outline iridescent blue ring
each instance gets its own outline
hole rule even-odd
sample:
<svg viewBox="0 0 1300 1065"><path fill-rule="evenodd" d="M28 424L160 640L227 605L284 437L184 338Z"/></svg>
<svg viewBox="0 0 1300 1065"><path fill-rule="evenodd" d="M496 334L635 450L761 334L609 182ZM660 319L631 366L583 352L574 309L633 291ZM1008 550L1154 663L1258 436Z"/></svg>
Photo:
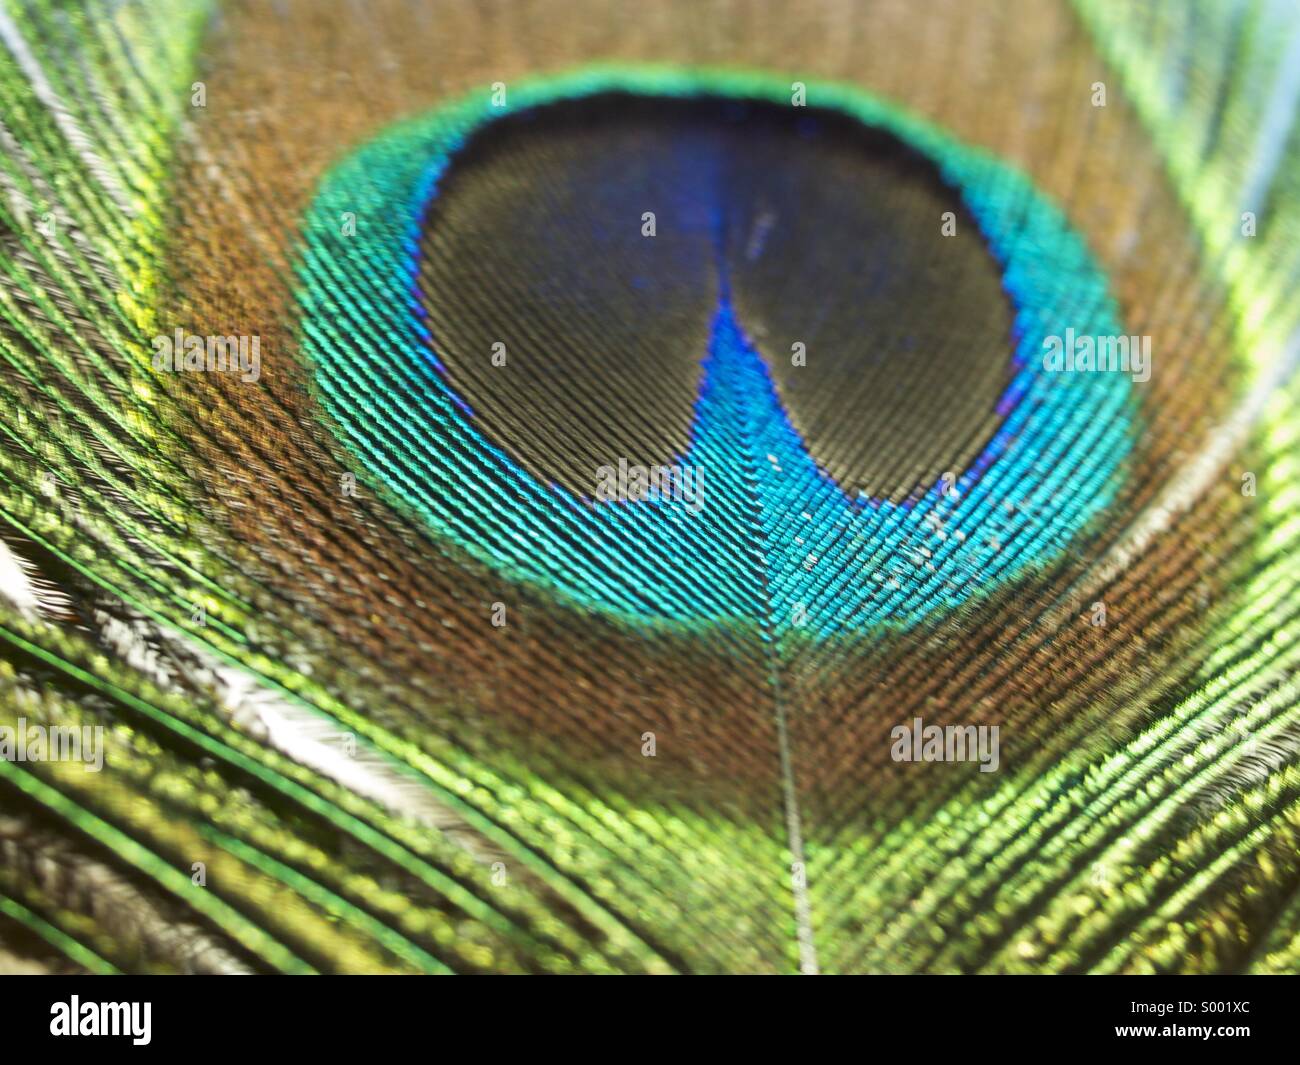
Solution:
<svg viewBox="0 0 1300 1065"><path fill-rule="evenodd" d="M705 492L701 509L672 498L604 506L531 476L477 428L473 415L451 388L431 342L415 287L420 239L430 204L457 150L477 128L505 114L599 93L622 92L654 97L724 97L791 104L791 81L768 74L603 68L507 86L503 107L488 88L422 117L392 126L328 170L306 215L300 274L300 337L328 423L361 464L358 477L421 518L433 537L452 543L508 578L541 586L576 607L634 624L697 625L747 621L779 636L797 630L819 637L881 625L910 625L931 614L954 608L1056 557L1110 504L1120 484L1138 421L1131 380L1123 373L1050 374L1042 366L1043 339L1072 327L1077 335L1122 335L1104 273L1065 217L1019 170L876 97L841 84L806 83L806 101L892 134L930 159L975 217L1015 310L1015 332L1007 347L1014 374L998 406L1002 425L970 466L917 501L902 504L851 496L815 465L783 409L767 368L745 338L726 301L718 308L689 448L677 461L697 467Z"/></svg>

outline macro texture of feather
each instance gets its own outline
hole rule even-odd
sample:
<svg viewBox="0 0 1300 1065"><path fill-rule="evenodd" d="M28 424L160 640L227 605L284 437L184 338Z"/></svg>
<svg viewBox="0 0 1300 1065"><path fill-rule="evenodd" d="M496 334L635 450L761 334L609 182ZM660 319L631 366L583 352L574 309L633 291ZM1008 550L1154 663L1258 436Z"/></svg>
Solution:
<svg viewBox="0 0 1300 1065"><path fill-rule="evenodd" d="M1300 959L1300 15L1289 3L1162 0L843 0L620 3L610 0L0 2L0 745L0 946L0 972L1297 972ZM1043 372L1043 341L1068 330L1149 341L1150 374ZM997 763L900 760L893 734L920 725L999 731ZM693 469L701 497L599 501L596 480L618 465ZM230 338L230 363L181 365L187 339ZM78 758L15 746L59 728L86 738Z"/></svg>

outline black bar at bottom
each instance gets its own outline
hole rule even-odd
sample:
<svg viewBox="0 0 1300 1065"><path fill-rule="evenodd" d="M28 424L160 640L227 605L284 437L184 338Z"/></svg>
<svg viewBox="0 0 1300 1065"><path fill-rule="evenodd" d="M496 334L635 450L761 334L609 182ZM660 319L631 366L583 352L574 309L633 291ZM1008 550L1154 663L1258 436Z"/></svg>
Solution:
<svg viewBox="0 0 1300 1065"><path fill-rule="evenodd" d="M753 1040L812 1052L842 1046L845 1033L863 1050L899 1044L924 1049L1144 1048L1182 1052L1198 1046L1220 1053L1237 1049L1282 1049L1293 1035L1297 986L1284 978L868 977L826 986L807 981L712 983L707 992L668 980L627 982L549 979L503 982L426 978L0 977L3 1024L0 1059L18 1062L20 1051L94 1050L112 1044L130 1053L198 1049L205 1054L277 1048L328 1053L333 1061L350 1052L442 1053L498 1052L514 1044L529 1050L617 1057L636 1046L636 1057L659 1051L672 1058L713 1044L735 1048Z"/></svg>

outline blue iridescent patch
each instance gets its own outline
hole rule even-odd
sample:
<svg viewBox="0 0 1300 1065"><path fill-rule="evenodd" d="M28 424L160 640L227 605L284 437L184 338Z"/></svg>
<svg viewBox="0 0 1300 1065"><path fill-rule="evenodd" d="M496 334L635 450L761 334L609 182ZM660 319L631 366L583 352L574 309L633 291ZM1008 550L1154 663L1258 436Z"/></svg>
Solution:
<svg viewBox="0 0 1300 1065"><path fill-rule="evenodd" d="M883 625L907 625L956 606L1056 557L1115 497L1137 419L1130 378L1122 373L1049 374L1042 367L1043 338L1072 329L1079 335L1123 335L1102 270L1059 210L1018 170L873 97L843 85L808 83L807 100L892 134L931 160L974 215L1015 309L1017 326L1007 354L1014 374L998 405L1001 425L975 460L917 500L898 503L853 496L818 468L783 408L769 372L736 319L723 282L688 451L676 461L696 475L701 495L604 504L532 477L482 433L439 365L415 290L419 238L439 182L465 139L493 117L612 90L664 97L711 96L790 103L789 80L756 74L601 69L509 87L508 106L493 108L487 90L423 118L396 125L329 171L307 215L300 273L301 335L332 430L363 464L357 472L417 513L434 536L450 541L508 577L547 588L577 606L638 623L757 622L778 636L795 630L821 637ZM339 220L355 216L355 233L342 233Z"/></svg>

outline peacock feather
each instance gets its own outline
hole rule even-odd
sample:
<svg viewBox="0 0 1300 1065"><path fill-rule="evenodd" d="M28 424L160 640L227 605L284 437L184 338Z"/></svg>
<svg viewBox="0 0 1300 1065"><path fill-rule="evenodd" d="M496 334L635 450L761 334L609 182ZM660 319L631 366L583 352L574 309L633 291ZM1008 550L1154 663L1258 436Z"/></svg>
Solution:
<svg viewBox="0 0 1300 1065"><path fill-rule="evenodd" d="M556 0L0 2L0 972L1296 972L1300 955L1300 18L1288 1L980 0L691 4Z"/></svg>

